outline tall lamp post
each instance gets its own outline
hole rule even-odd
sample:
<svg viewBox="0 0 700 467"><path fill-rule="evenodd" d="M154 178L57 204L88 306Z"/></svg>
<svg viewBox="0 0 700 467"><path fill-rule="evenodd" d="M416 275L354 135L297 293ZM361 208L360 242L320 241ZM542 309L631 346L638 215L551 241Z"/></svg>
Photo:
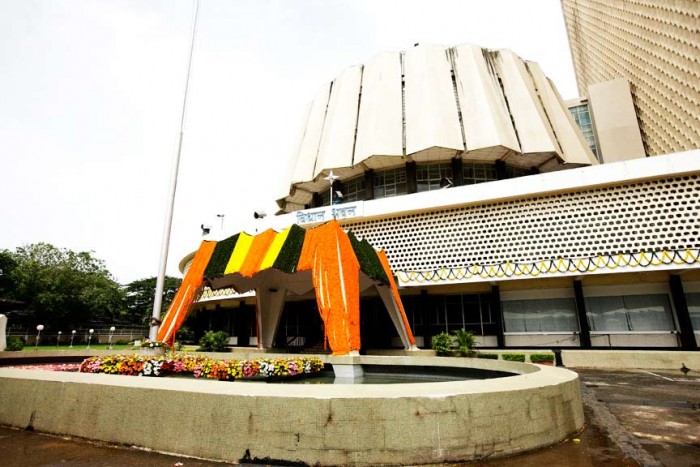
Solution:
<svg viewBox="0 0 700 467"><path fill-rule="evenodd" d="M37 349L39 344L41 331L44 330L44 326L40 324L36 326L37 331L37 335L35 343L35 349Z"/></svg>
<svg viewBox="0 0 700 467"><path fill-rule="evenodd" d="M76 334L76 330L72 330L71 333L70 345L69 348L73 348L73 342Z"/></svg>
<svg viewBox="0 0 700 467"><path fill-rule="evenodd" d="M223 238L224 219L225 215L226 214L217 214L216 216L221 219L220 228L220 238L224 239Z"/></svg>
<svg viewBox="0 0 700 467"><path fill-rule="evenodd" d="M115 327L113 325L109 330L109 350L112 350L112 341L113 335L115 331Z"/></svg>
<svg viewBox="0 0 700 467"><path fill-rule="evenodd" d="M188 91L189 87L192 58L195 40L199 5L199 0L195 0L194 13L187 70L181 115L180 130L178 140L177 150L173 165L170 182L168 201L168 206L164 228L159 269L156 286L152 316L150 323L149 339L153 341L157 340L157 335L160 322L161 310L164 287L165 272L166 268L173 214L175 197L184 129Z"/></svg>
<svg viewBox="0 0 700 467"><path fill-rule="evenodd" d="M57 336L57 344L56 344L58 348L60 345L60 341L62 333L62 331L58 331Z"/></svg>

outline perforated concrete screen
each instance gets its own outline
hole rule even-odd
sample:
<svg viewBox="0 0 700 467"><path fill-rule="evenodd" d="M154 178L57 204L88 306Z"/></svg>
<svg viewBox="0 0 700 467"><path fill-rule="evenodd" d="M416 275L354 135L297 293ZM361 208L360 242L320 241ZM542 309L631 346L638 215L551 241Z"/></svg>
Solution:
<svg viewBox="0 0 700 467"><path fill-rule="evenodd" d="M393 271L432 271L448 268L463 268L475 265L490 265L508 263L532 263L538 261L618 255L622 253L686 251L700 248L700 227L698 221L700 210L700 175L689 175L676 177L496 203L440 210L347 224L343 227L367 239L371 244L386 249Z"/></svg>

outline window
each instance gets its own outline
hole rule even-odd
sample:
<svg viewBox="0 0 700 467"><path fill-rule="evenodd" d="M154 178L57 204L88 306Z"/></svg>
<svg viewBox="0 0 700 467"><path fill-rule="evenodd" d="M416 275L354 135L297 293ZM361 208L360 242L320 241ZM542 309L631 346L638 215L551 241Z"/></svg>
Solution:
<svg viewBox="0 0 700 467"><path fill-rule="evenodd" d="M497 180L495 165L491 164L475 163L464 163L462 167L463 184L466 185L475 184Z"/></svg>
<svg viewBox="0 0 700 467"><path fill-rule="evenodd" d="M417 191L420 192L441 189L440 182L442 178L453 179L451 164L425 164L417 166L416 174L417 184Z"/></svg>
<svg viewBox="0 0 700 467"><path fill-rule="evenodd" d="M502 302L505 332L511 332L574 332L579 330L574 299L543 299L541 300L515 300Z"/></svg>
<svg viewBox="0 0 700 467"><path fill-rule="evenodd" d="M357 201L364 200L365 196L365 180L364 175L347 181L343 183L343 187L342 191L343 195L341 202L348 203Z"/></svg>
<svg viewBox="0 0 700 467"><path fill-rule="evenodd" d="M675 327L668 295L663 294L655 295L642 295L599 297L592 297L586 298L586 307L591 331L627 332L634 331L638 332L651 331L673 331Z"/></svg>
<svg viewBox="0 0 700 467"><path fill-rule="evenodd" d="M691 293L686 295L686 299L691 321L691 324L694 331L700 331L700 293Z"/></svg>
<svg viewBox="0 0 700 467"><path fill-rule="evenodd" d="M506 168L506 178L517 178L533 174L529 169L507 165Z"/></svg>
<svg viewBox="0 0 700 467"><path fill-rule="evenodd" d="M374 195L375 199L397 196L397 195L406 194L407 190L406 185L406 172L404 167L393 169L375 173L374 180Z"/></svg>
<svg viewBox="0 0 700 467"><path fill-rule="evenodd" d="M425 305L430 314L430 321L433 333L450 332L460 329L465 329L471 331L476 335L483 335L496 334L490 308L490 294L470 294L468 295L451 295L430 297L429 302Z"/></svg>
<svg viewBox="0 0 700 467"><path fill-rule="evenodd" d="M588 104L584 104L572 107L569 110L583 135L592 152L599 161L601 160L599 153L591 119Z"/></svg>

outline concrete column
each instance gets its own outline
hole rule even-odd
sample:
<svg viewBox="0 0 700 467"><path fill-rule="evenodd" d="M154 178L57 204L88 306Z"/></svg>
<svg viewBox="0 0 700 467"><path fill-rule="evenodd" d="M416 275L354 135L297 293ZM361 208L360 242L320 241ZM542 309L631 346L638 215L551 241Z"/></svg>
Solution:
<svg viewBox="0 0 700 467"><path fill-rule="evenodd" d="M407 193L409 194L417 192L417 166L415 162L407 162L405 168L406 172L407 184Z"/></svg>
<svg viewBox="0 0 700 467"><path fill-rule="evenodd" d="M259 337L258 348L272 348L283 309L286 295L286 289L282 288L269 288L267 289L256 289L257 305L257 323L259 331Z"/></svg>
<svg viewBox="0 0 700 467"><path fill-rule="evenodd" d="M410 343L407 330L398 306L390 288L385 286L377 286L377 290L386 308L393 323L397 330L405 349L412 349L416 350L417 348Z"/></svg>
<svg viewBox="0 0 700 467"><path fill-rule="evenodd" d="M365 200L370 200L374 199L374 170L370 169L365 172Z"/></svg>
<svg viewBox="0 0 700 467"><path fill-rule="evenodd" d="M574 287L575 301L580 331L580 336L579 334L581 348L591 348L590 328L587 319L584 295L582 289L582 284L580 280L574 280Z"/></svg>
<svg viewBox="0 0 700 467"><path fill-rule="evenodd" d="M505 342L503 326L502 309L501 310L500 290L498 285L493 285L491 295L491 306L492 312L496 322L496 328L497 346L501 348L505 347Z"/></svg>
<svg viewBox="0 0 700 467"><path fill-rule="evenodd" d="M7 318L4 314L0 314L0 351L4 351L7 345L6 344L6 334Z"/></svg>
<svg viewBox="0 0 700 467"><path fill-rule="evenodd" d="M462 159L458 158L453 158L451 161L452 176L453 175L452 179L454 186L463 186L462 165L463 167Z"/></svg>
<svg viewBox="0 0 700 467"><path fill-rule="evenodd" d="M495 163L496 176L497 180L503 180L507 178L507 176L506 165L504 161L500 160L496 160Z"/></svg>
<svg viewBox="0 0 700 467"><path fill-rule="evenodd" d="M679 326L681 345L682 350L697 350L698 348L690 316L684 291L681 278L677 275L671 275L669 282L673 301Z"/></svg>

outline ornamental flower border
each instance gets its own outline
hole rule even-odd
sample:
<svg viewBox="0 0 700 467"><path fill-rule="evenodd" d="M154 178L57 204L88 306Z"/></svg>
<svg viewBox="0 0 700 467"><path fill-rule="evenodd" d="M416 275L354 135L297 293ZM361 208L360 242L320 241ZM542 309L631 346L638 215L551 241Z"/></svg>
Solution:
<svg viewBox="0 0 700 467"><path fill-rule="evenodd" d="M277 358L265 358L250 360L245 359L219 360L204 356L185 354L174 354L166 356L151 357L142 355L120 355L91 357L83 361L80 365L79 371L85 373L96 373L154 377L190 374L196 378L216 379L223 381L231 381L243 379L279 379L319 373L324 367L324 363L317 357Z"/></svg>

